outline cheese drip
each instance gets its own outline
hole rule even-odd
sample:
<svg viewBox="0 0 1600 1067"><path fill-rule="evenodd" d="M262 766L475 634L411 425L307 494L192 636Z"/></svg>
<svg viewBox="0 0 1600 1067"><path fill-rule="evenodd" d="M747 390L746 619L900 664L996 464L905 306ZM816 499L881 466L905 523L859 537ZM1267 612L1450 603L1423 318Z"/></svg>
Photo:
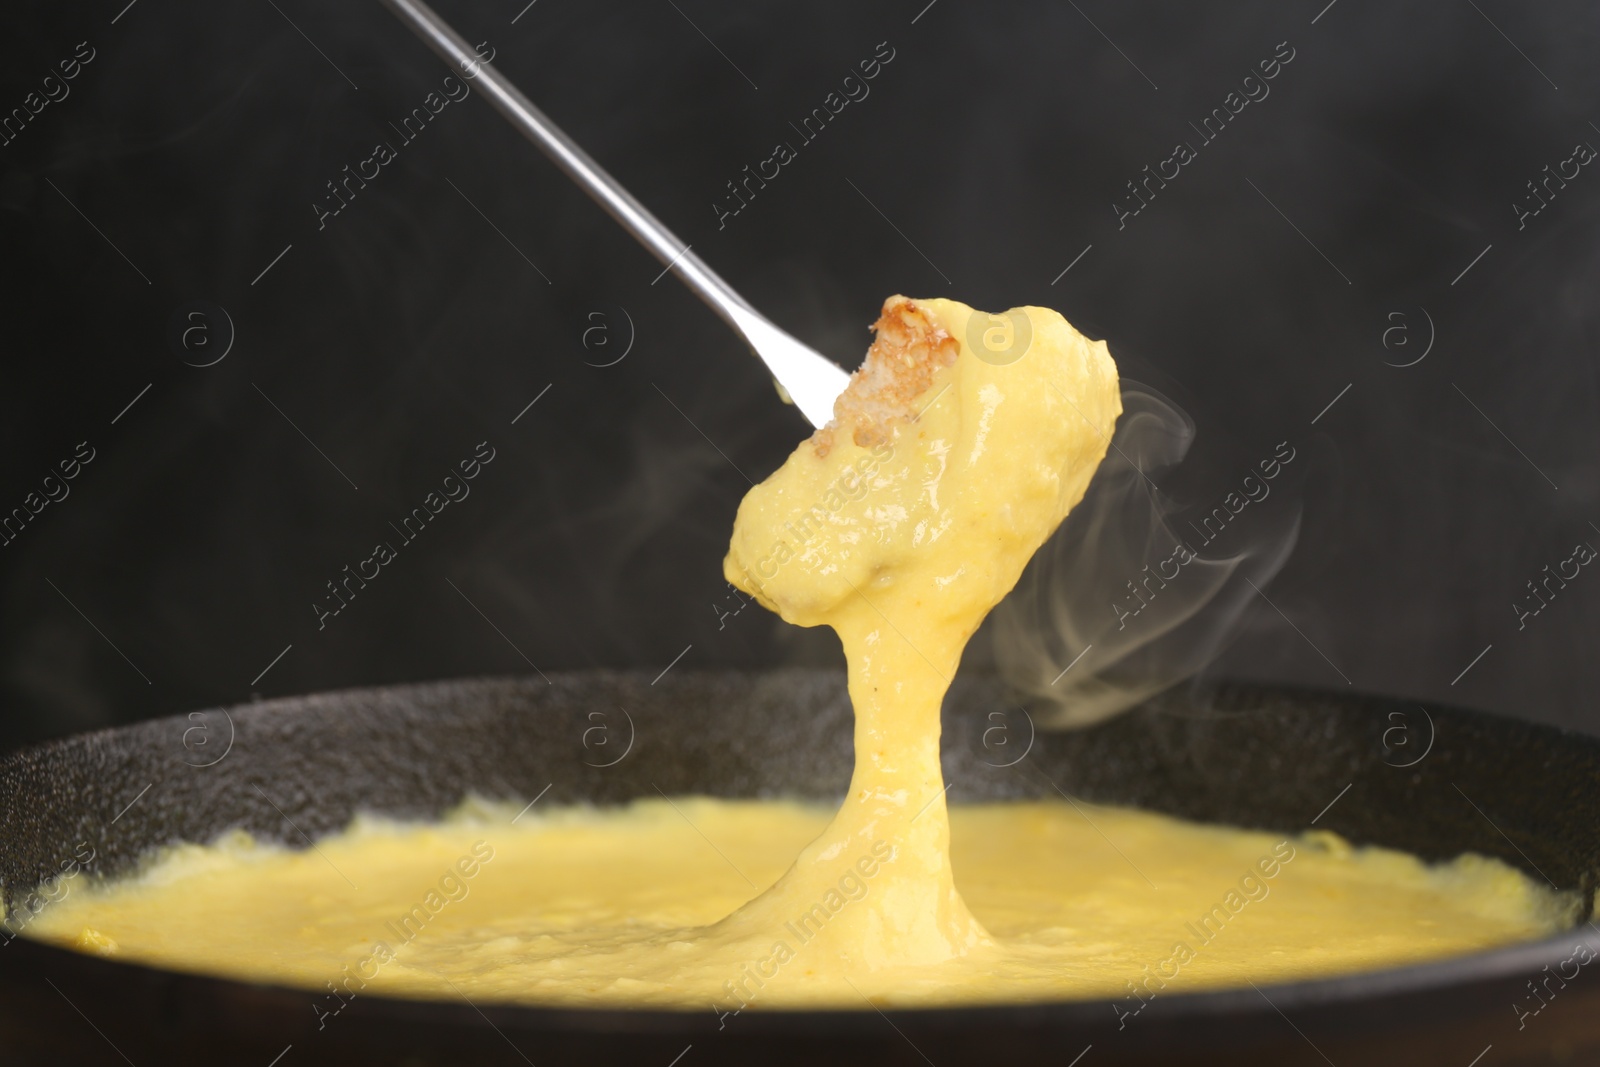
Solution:
<svg viewBox="0 0 1600 1067"><path fill-rule="evenodd" d="M949 827L940 762L940 708L969 638L1086 490L1121 408L1116 370L1104 343L1088 341L1054 311L1032 307L990 317L954 300L887 300L868 356L835 406L835 416L741 503L724 569L727 578L792 624L832 626L843 644L855 717L855 767L848 795L834 820L776 885L721 924L727 932L774 927L800 904L823 898L877 841L892 853L863 903L842 910L823 927L824 951L856 974L947 961L993 944L954 886L949 858Z"/></svg>

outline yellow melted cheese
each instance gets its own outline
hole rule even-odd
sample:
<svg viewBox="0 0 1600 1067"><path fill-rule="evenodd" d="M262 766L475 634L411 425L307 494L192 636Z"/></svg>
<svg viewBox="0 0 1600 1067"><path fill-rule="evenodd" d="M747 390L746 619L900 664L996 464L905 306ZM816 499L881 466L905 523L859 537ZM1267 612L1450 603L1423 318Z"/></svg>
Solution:
<svg viewBox="0 0 1600 1067"><path fill-rule="evenodd" d="M939 757L939 707L969 637L1086 490L1121 408L1115 368L1102 342L1090 342L1052 311L1029 307L991 318L954 301L891 299L871 352L836 409L836 417L741 503L725 567L727 577L793 624L832 626L842 641L856 716L854 778L837 813L789 802L648 801L618 811L564 810L521 817L479 803L445 825L406 828L368 820L304 853L261 847L238 834L212 847L183 846L129 881L79 887L26 923L25 932L100 953L325 990L318 1013L332 1013L359 992L571 1003L716 1008L1012 1001L1091 995L1125 996L1128 1013L1167 988L1328 974L1458 953L1548 933L1571 919L1574 905L1495 861L1472 857L1432 869L1401 853L1352 849L1330 834L1288 840L1120 810L1031 803L947 810Z"/></svg>
<svg viewBox="0 0 1600 1067"><path fill-rule="evenodd" d="M885 971L943 963L995 947L954 886L948 852L949 831L940 761L940 707L969 637L996 603L1014 586L1027 562L1084 494L1122 408L1115 368L1103 342L1091 343L1051 310L1025 307L991 323L956 301L890 299L877 327L879 337L836 408L837 418L745 497L737 517L724 574L792 624L833 627L843 644L855 717L856 770L839 814L774 887L720 924L719 932L759 936L834 885L880 845L888 851L865 905L843 911L818 936L841 976L862 975L876 990ZM981 358L967 343L969 333L982 344L990 328L1023 349L1018 358Z"/></svg>
<svg viewBox="0 0 1600 1067"><path fill-rule="evenodd" d="M1128 1012L1160 994L1352 972L1455 955L1544 935L1571 922L1573 905L1497 861L1473 856L1435 867L1393 850L1355 849L1327 832L1291 837L1190 823L1144 812L1054 801L951 807L954 884L993 944L941 964L869 970L848 965L827 935L884 902L888 863L856 879L846 875L774 912L773 926L741 944L729 943L716 924L786 872L797 852L829 826L830 809L791 801L644 800L622 809L534 809L512 824L522 805L473 803L440 824L403 825L367 817L308 851L258 844L239 832L211 845L179 845L130 878L97 885L77 875L54 888L57 899L23 927L23 934L122 958L179 969L304 987L319 1014L336 1014L354 995L380 995L730 1011L825 1005L982 1003L1104 996Z"/></svg>

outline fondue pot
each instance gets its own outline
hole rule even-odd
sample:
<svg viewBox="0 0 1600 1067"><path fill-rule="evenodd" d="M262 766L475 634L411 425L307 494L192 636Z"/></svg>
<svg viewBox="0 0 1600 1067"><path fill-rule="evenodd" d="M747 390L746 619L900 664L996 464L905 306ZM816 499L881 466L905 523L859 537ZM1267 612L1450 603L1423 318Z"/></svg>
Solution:
<svg viewBox="0 0 1600 1067"><path fill-rule="evenodd" d="M994 679L961 677L945 702L945 774L955 803L1058 795L1285 833L1316 829L1441 860L1469 850L1494 857L1586 900L1578 927L1546 940L1413 967L1311 981L1204 992L1163 991L1137 1018L1122 1019L1107 999L971 1008L743 1012L540 1008L455 1000L415 1001L360 994L335 1017L321 1018L318 993L117 962L11 937L0 945L0 1056L5 1064L367 1064L890 1065L1208 1063L1322 1064L1595 1062L1600 1056L1600 960L1600 936L1588 909L1600 870L1600 741L1565 731L1471 711L1427 708L1385 699L1245 685L1166 695L1089 730L1040 733ZM180 841L207 841L234 827L296 849L345 826L358 811L409 819L436 818L470 794L522 804L618 803L663 794L839 799L851 773L851 715L842 673L793 669L758 672L675 672L653 683L648 674L598 671L342 691L197 712L35 746L0 759L0 877L9 909L26 909L33 888L93 848L87 871L99 877L130 871L149 849ZM1004 718L1005 748L991 731Z"/></svg>

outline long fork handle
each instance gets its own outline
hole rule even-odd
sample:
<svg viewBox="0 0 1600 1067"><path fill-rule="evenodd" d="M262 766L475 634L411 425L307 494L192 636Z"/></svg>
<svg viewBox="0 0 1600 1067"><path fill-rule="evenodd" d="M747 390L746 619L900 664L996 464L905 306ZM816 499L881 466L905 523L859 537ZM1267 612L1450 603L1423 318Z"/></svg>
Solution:
<svg viewBox="0 0 1600 1067"><path fill-rule="evenodd" d="M380 0L444 60L470 76L483 90L490 103L669 269L675 267L684 283L742 335L747 333L745 315L756 314L749 304L542 112L521 91L473 49L422 0Z"/></svg>

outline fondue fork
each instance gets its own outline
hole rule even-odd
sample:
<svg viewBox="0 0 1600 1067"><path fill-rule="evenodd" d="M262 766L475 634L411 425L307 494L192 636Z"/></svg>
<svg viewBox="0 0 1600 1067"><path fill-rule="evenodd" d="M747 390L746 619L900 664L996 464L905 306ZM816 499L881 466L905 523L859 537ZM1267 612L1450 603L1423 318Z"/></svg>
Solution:
<svg viewBox="0 0 1600 1067"><path fill-rule="evenodd" d="M762 316L490 64L484 60L422 0L381 0L400 20L411 28L436 54L480 82L489 103L667 267L744 338L771 373L785 398L793 402L814 426L824 426L832 417L833 403L849 381L845 371Z"/></svg>

